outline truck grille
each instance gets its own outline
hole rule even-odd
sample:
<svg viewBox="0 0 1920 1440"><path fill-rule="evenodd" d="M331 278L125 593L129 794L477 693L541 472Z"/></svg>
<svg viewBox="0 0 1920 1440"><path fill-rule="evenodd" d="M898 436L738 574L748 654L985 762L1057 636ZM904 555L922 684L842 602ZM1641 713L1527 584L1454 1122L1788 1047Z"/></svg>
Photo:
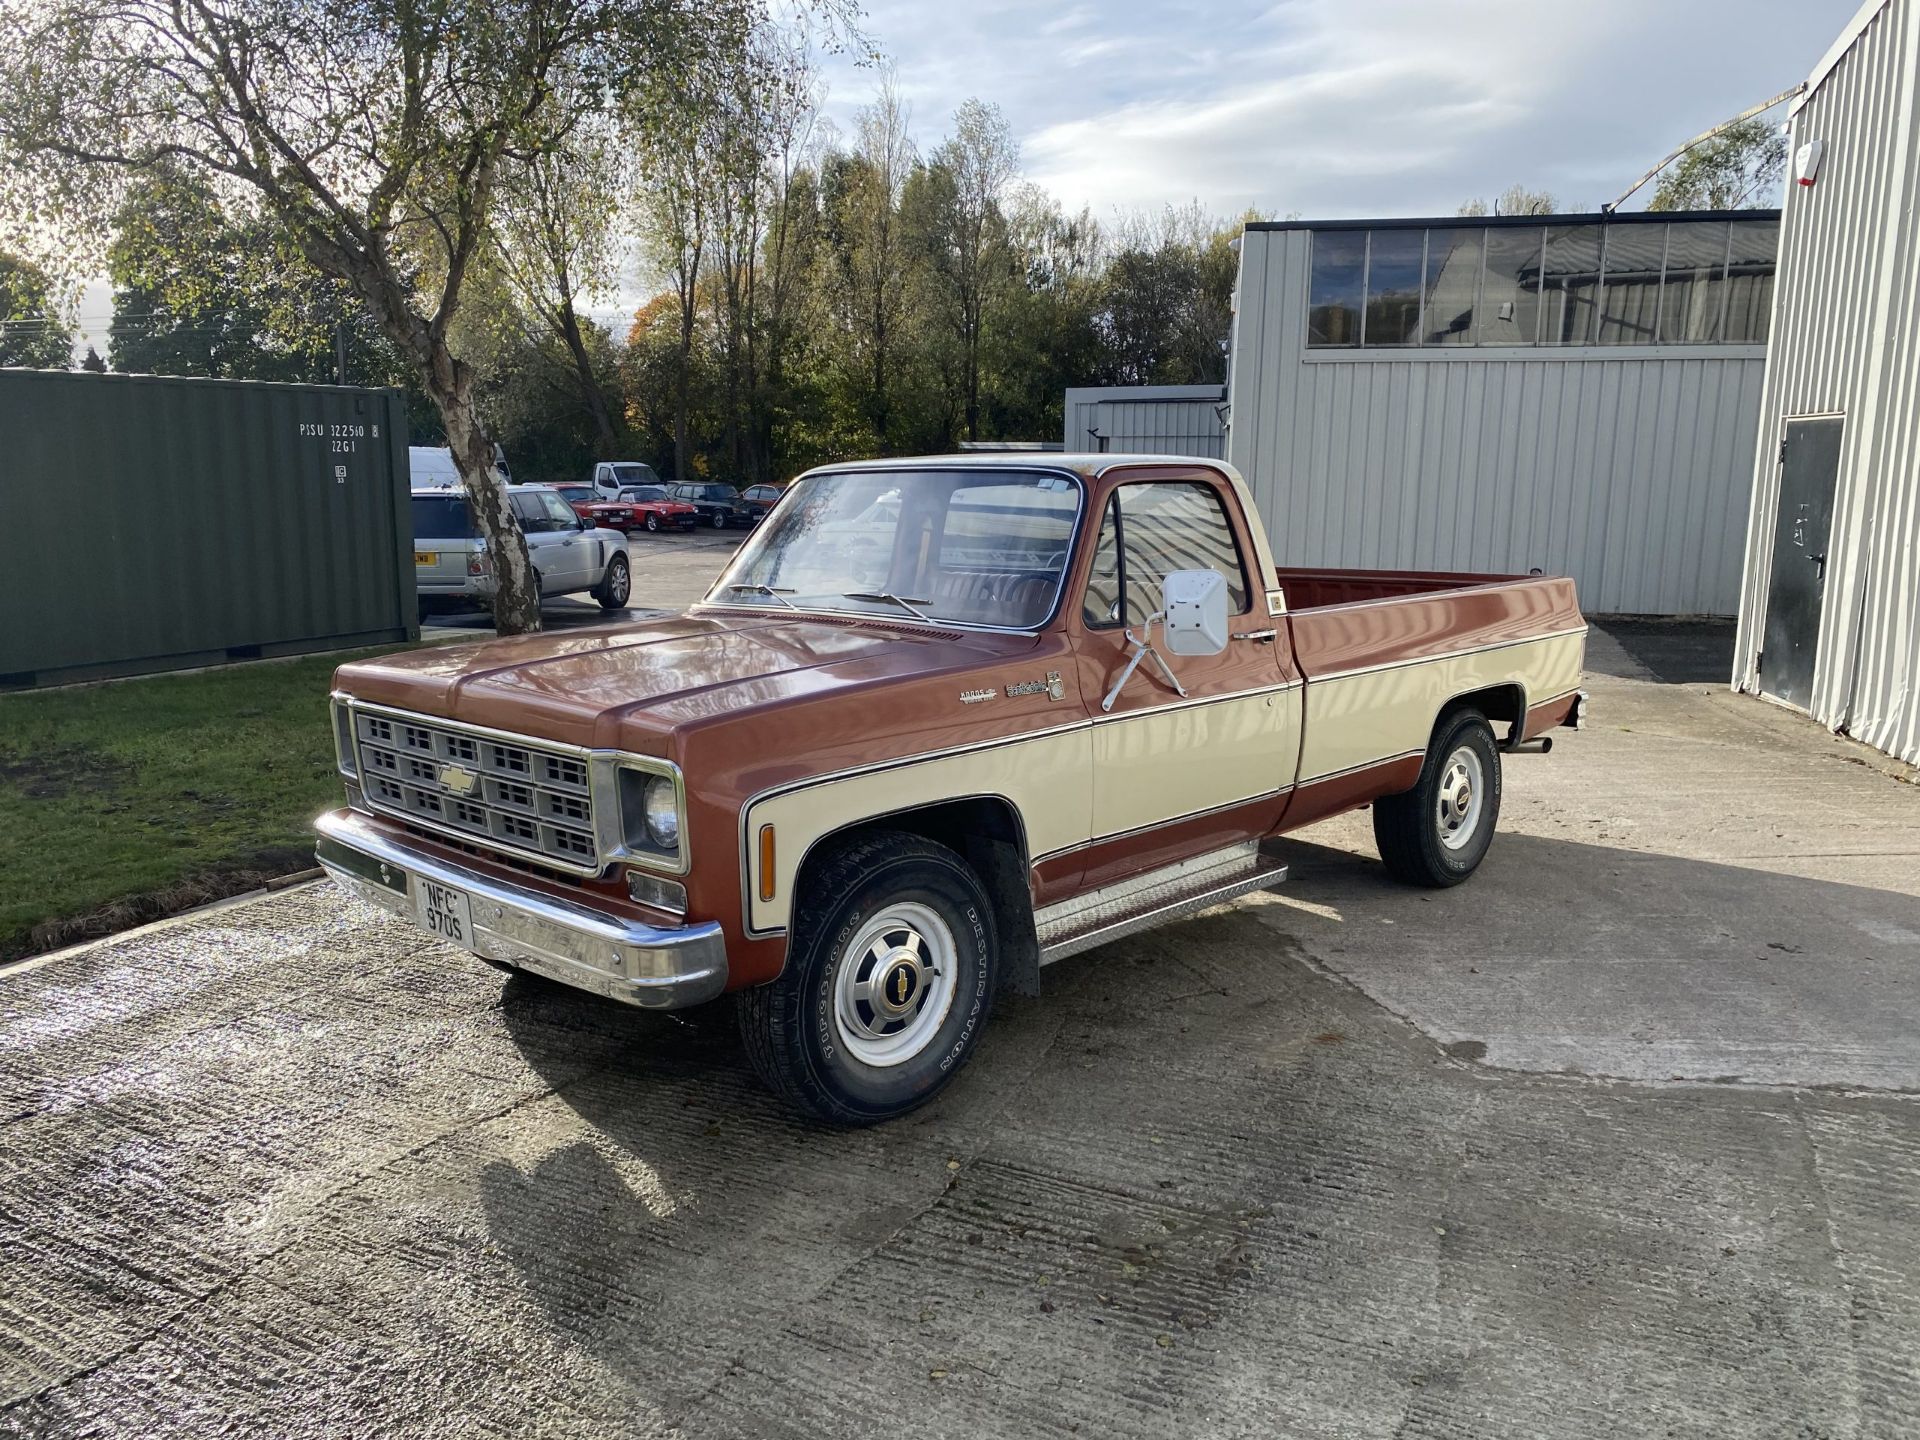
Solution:
<svg viewBox="0 0 1920 1440"><path fill-rule="evenodd" d="M583 758L528 742L473 733L422 717L372 713L356 708L354 728L363 793L373 809L467 837L500 850L537 859L573 872L594 872L601 868L595 836L588 766Z"/></svg>

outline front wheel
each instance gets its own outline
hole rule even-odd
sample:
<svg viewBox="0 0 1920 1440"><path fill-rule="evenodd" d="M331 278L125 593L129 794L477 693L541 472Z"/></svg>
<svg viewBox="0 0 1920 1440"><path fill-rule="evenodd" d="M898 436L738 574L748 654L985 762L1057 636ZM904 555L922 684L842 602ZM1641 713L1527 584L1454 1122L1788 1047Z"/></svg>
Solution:
<svg viewBox="0 0 1920 1440"><path fill-rule="evenodd" d="M1465 881L1481 863L1493 838L1501 803L1502 779L1499 752L1489 723L1478 711L1464 710L1444 719L1434 734L1416 786L1404 793L1382 798L1373 805L1373 826L1379 854L1389 873L1402 882L1430 888L1445 888Z"/></svg>
<svg viewBox="0 0 1920 1440"><path fill-rule="evenodd" d="M648 532L657 533L660 528L660 520L657 514L649 513L645 520L645 527Z"/></svg>
<svg viewBox="0 0 1920 1440"><path fill-rule="evenodd" d="M728 518L724 512L716 511L712 517L712 527L717 531L726 529L728 525Z"/></svg>
<svg viewBox="0 0 1920 1440"><path fill-rule="evenodd" d="M989 1015L998 948L989 901L977 876L961 857L943 845L891 830L842 844L809 868L805 894L795 913L787 965L778 979L739 994L737 1005L745 1048L760 1079L786 1104L816 1119L839 1125L870 1125L905 1113L933 1099L967 1061Z"/></svg>
<svg viewBox="0 0 1920 1440"><path fill-rule="evenodd" d="M624 555L616 554L611 559L600 583L591 593L604 610L616 610L625 608L630 597L631 581L629 562Z"/></svg>

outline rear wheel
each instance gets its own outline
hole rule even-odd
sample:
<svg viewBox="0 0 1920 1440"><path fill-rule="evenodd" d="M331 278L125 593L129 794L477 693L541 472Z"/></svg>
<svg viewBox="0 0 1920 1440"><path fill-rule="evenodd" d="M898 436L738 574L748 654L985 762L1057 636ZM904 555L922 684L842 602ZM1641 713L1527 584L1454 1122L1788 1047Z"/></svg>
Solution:
<svg viewBox="0 0 1920 1440"><path fill-rule="evenodd" d="M1489 723L1477 710L1462 710L1444 718L1434 734L1416 786L1403 794L1384 797L1373 805L1373 826L1379 854L1389 873L1404 882L1433 889L1460 884L1476 870L1491 843L1500 810L1502 782L1499 752Z"/></svg>
<svg viewBox="0 0 1920 1440"><path fill-rule="evenodd" d="M728 520L725 511L715 511L712 518L712 525L715 530L723 530L727 528Z"/></svg>
<svg viewBox="0 0 1920 1440"><path fill-rule="evenodd" d="M839 1125L868 1125L906 1113L933 1098L965 1063L989 1015L997 947L990 906L978 877L960 856L943 846L903 832L881 832L840 845L809 869L806 896L795 912L788 963L779 979L739 994L737 1005L745 1047L760 1078L784 1102L813 1118Z"/></svg>
<svg viewBox="0 0 1920 1440"><path fill-rule="evenodd" d="M626 608L631 592L631 579L629 563L625 555L616 554L611 559L599 585L591 593L603 609L614 610Z"/></svg>

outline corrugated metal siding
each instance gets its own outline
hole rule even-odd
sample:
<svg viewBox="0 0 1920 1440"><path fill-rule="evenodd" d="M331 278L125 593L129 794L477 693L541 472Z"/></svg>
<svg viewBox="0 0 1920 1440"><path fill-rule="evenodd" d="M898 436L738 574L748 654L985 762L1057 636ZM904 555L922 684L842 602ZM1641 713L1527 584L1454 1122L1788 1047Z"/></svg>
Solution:
<svg viewBox="0 0 1920 1440"><path fill-rule="evenodd" d="M0 628L0 684L44 683L417 636L403 406L397 393L328 387L0 370L0 565L9 597L8 624Z"/></svg>
<svg viewBox="0 0 1920 1440"><path fill-rule="evenodd" d="M1582 606L1595 613L1732 615L1740 598L1741 532L1765 360L1759 346L1372 352L1309 352L1305 345L1310 231L1249 231L1244 237L1234 340L1228 457L1252 485L1282 565L1567 573L1577 581Z"/></svg>
<svg viewBox="0 0 1920 1440"><path fill-rule="evenodd" d="M1106 450L1115 453L1172 454L1225 458L1225 432L1220 413L1224 392L1222 385L1073 388L1065 393L1064 448L1070 452Z"/></svg>
<svg viewBox="0 0 1920 1440"><path fill-rule="evenodd" d="M1920 34L1911 0L1894 0L1867 22L1848 51L1796 108L1790 144L1824 140L1823 167L1813 188L1790 187L1784 213L1771 346L1759 428L1735 678L1736 688L1759 691L1755 657L1764 628L1779 483L1777 456L1787 417L1828 412L1846 416L1811 708L1814 717L1906 760L1920 762L1920 387L1920 243L1915 217L1920 139L1916 116Z"/></svg>

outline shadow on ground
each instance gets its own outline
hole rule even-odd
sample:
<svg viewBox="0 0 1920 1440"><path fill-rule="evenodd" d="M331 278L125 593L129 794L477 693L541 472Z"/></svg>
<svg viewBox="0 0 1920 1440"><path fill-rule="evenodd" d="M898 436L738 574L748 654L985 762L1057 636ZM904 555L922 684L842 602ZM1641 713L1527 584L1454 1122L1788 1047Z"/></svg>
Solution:
<svg viewBox="0 0 1920 1440"><path fill-rule="evenodd" d="M1735 623L1732 619L1699 618L1667 619L1644 617L1608 616L1589 617L1595 633L1589 635L1588 670L1628 679L1650 679L1663 684L1728 684L1732 671ZM1624 654L1625 664L1615 652L1615 647Z"/></svg>

